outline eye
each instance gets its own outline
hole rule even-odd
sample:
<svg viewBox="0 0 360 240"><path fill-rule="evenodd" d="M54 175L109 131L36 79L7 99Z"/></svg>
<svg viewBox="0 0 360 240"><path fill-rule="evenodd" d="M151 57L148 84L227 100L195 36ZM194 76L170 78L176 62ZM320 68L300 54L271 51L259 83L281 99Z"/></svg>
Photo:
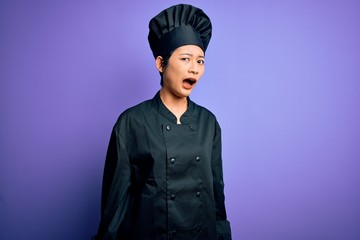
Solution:
<svg viewBox="0 0 360 240"><path fill-rule="evenodd" d="M186 57L182 58L179 60L186 61L190 61L190 59Z"/></svg>
<svg viewBox="0 0 360 240"><path fill-rule="evenodd" d="M204 65L205 61L203 60L198 60L197 62L202 65Z"/></svg>

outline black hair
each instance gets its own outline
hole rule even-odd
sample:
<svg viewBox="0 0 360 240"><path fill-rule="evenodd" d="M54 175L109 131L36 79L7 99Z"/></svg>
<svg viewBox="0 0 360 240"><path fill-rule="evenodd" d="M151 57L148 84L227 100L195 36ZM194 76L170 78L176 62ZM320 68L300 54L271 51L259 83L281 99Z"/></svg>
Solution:
<svg viewBox="0 0 360 240"><path fill-rule="evenodd" d="M164 71L167 68L169 61L170 58L173 52L174 51L170 52L167 56L161 56L162 58L161 66ZM163 72L159 72L161 77L161 79L160 84L162 88L163 85Z"/></svg>

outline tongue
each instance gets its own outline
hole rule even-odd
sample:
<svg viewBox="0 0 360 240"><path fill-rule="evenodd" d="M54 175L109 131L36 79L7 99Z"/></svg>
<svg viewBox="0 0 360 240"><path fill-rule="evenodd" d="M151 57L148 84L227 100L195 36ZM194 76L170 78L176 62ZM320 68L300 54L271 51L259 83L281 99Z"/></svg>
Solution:
<svg viewBox="0 0 360 240"><path fill-rule="evenodd" d="M184 81L183 83L183 87L186 89L191 89L192 87L192 86L188 81Z"/></svg>

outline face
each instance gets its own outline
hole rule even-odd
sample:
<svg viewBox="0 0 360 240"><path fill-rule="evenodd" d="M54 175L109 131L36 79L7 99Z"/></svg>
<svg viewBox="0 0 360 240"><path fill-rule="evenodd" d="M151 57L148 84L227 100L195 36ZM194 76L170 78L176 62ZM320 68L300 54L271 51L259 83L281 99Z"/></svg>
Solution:
<svg viewBox="0 0 360 240"><path fill-rule="evenodd" d="M169 59L168 64L165 68L161 66L161 57L158 57L156 60L157 67L159 71L163 73L163 84L162 91L167 94L177 98L181 98L186 97L190 95L193 89L203 74L205 69L204 64L204 53L201 48L195 45L186 45L178 48L174 51Z"/></svg>

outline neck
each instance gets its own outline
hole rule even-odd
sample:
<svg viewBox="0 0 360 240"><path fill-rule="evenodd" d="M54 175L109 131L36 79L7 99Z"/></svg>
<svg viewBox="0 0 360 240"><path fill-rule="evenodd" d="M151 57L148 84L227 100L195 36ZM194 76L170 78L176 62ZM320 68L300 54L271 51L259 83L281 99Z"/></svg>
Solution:
<svg viewBox="0 0 360 240"><path fill-rule="evenodd" d="M162 88L160 91L160 97L164 105L175 115L177 119L177 123L180 124L180 119L183 114L187 109L188 105L187 97L177 97L173 95L167 94Z"/></svg>

